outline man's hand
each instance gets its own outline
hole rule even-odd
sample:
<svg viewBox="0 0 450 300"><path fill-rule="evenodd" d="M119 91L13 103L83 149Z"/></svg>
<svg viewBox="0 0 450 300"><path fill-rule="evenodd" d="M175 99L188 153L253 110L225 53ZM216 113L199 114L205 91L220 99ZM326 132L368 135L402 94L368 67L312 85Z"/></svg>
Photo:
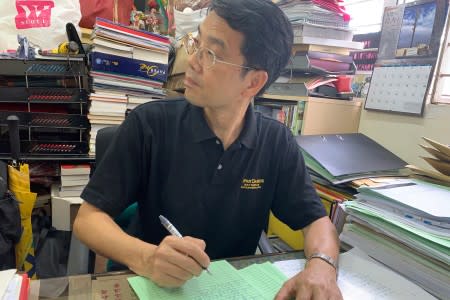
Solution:
<svg viewBox="0 0 450 300"><path fill-rule="evenodd" d="M298 300L309 299L337 299L341 300L343 298L336 282L336 273L333 267L324 262L319 259L311 259L304 270L286 282L285 283L276 296L275 300L283 300L294 299Z"/></svg>
<svg viewBox="0 0 450 300"><path fill-rule="evenodd" d="M145 253L143 259L144 263L140 266L134 268L133 271L138 274L149 278L161 287L179 287L194 276L198 276L202 273L203 269L209 266L210 260L204 250L206 246L205 241L187 236L181 238L173 236L167 236L154 250L152 253Z"/></svg>

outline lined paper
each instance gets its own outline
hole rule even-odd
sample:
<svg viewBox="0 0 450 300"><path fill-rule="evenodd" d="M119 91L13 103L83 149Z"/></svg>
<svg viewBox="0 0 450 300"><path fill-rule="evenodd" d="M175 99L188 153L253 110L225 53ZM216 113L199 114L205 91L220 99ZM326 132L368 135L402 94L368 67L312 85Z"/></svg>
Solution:
<svg viewBox="0 0 450 300"><path fill-rule="evenodd" d="M208 300L233 299L272 299L281 287L286 277L271 264L269 263L254 265L238 271L226 261L222 260L211 263L209 267L212 275L204 272L198 277L194 278L187 282L181 287L172 289L159 287L154 283L146 278L139 276L128 278L130 284L140 299L157 299L161 300L194 299Z"/></svg>

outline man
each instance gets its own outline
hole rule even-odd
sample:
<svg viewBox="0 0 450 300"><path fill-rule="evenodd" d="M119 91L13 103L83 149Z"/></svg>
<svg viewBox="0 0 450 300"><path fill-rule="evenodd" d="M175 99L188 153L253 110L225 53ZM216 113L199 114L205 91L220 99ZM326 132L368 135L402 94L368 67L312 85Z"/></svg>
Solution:
<svg viewBox="0 0 450 300"><path fill-rule="evenodd" d="M286 65L290 56L293 36L289 22L279 8L268 0L213 0L207 17L200 26L197 39L188 41L187 48L190 54L185 82L185 99L147 103L136 108L121 125L105 156L82 195L84 202L75 221L74 233L94 251L125 265L137 274L148 277L162 287L176 287L202 272L212 259L251 254L255 251L261 230L265 227L270 209L283 221L295 229L303 228L306 255L315 257L310 259L305 270L286 283L277 295L278 299L287 299L295 296L299 299L342 299L336 283L336 268L332 266L338 255L337 235L313 187L298 147L291 133L284 125L254 112L251 103L254 97L259 94L277 78ZM139 239L126 234L114 223L113 218L137 199L142 232ZM185 237L181 239L169 235L158 219L159 214L167 217Z"/></svg>

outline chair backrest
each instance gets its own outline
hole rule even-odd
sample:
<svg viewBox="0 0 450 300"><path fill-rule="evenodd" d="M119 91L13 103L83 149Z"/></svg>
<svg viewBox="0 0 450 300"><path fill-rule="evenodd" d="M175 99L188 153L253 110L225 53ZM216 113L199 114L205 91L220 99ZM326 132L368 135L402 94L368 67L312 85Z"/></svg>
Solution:
<svg viewBox="0 0 450 300"><path fill-rule="evenodd" d="M109 127L106 127L99 130L98 131L96 136L95 147L95 152L96 164L100 163L100 162L104 156L109 145L118 127L119 126L113 126Z"/></svg>

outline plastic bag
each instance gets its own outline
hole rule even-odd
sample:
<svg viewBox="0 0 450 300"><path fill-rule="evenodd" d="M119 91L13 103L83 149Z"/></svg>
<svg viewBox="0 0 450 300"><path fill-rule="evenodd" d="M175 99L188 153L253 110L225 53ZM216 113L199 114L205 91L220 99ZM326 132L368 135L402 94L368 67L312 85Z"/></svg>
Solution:
<svg viewBox="0 0 450 300"><path fill-rule="evenodd" d="M200 9L207 8L209 5L211 1L212 0L175 0L174 3L174 8L179 11L183 11L184 9L188 7L195 11Z"/></svg>
<svg viewBox="0 0 450 300"><path fill-rule="evenodd" d="M18 44L17 35L19 34L28 38L31 43L42 49L51 49L57 47L59 43L67 41L66 28L66 23L70 22L77 26L80 20L81 16L79 0L66 0L62 1L52 0L9 0L7 1L0 1L0 28L2 28L2 37L0 40L0 50L13 49L18 49Z"/></svg>
<svg viewBox="0 0 450 300"><path fill-rule="evenodd" d="M198 25L203 21L207 14L208 8L210 1L208 0L182 0L174 2L174 17L176 29L176 36L175 34L177 40L181 39L186 34L197 31Z"/></svg>

